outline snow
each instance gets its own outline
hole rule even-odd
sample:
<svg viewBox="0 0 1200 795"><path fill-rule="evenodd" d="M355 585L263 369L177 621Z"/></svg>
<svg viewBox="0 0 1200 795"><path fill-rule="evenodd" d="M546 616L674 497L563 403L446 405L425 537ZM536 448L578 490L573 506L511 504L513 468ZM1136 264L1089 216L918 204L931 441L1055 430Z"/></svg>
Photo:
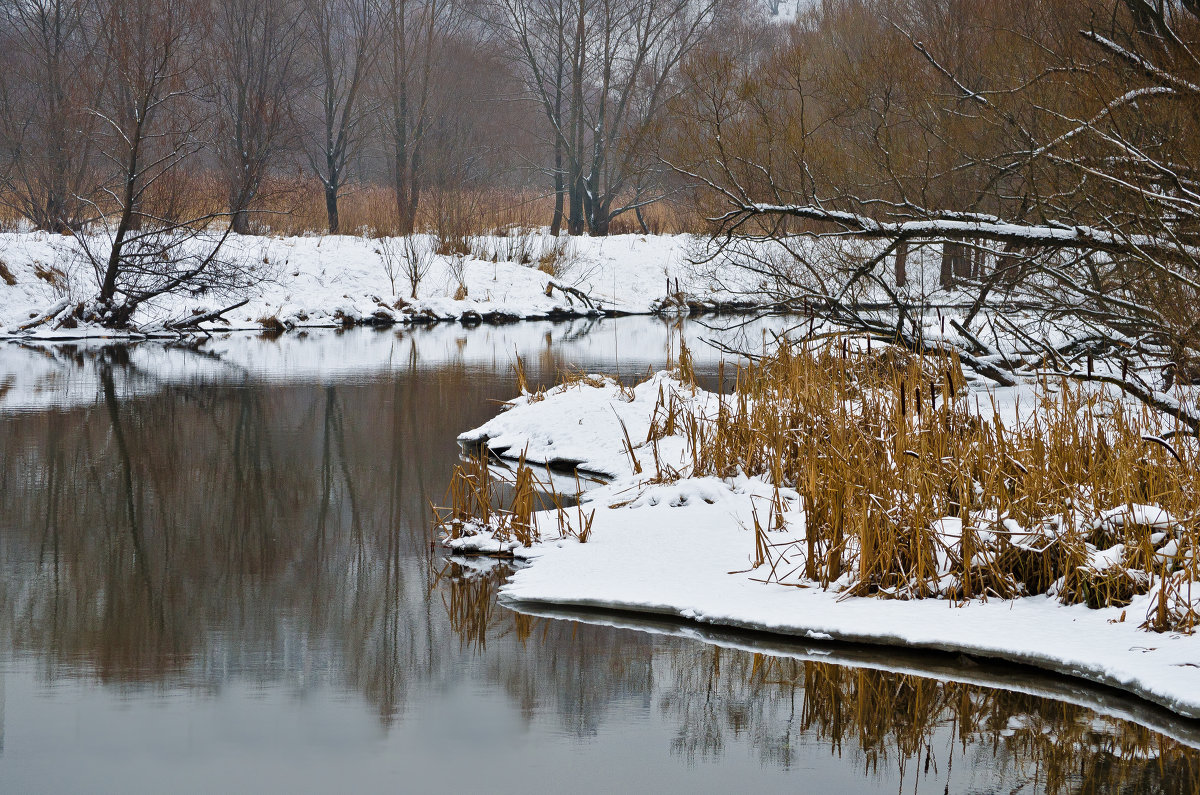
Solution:
<svg viewBox="0 0 1200 795"><path fill-rule="evenodd" d="M1086 226L1061 224L1040 226L1009 223L998 219L988 220L982 217L963 219L957 217L897 222L879 222L869 217L849 212L829 210L815 205L786 205L757 203L746 205L744 209L755 214L788 215L838 224L869 236L914 239L941 239L962 240L976 238L1007 240L1028 244L1075 246L1105 250L1127 246L1155 250L1169 247L1172 243L1164 239L1143 235L1127 236Z"/></svg>
<svg viewBox="0 0 1200 795"><path fill-rule="evenodd" d="M652 411L661 389L678 389L682 386L666 373L660 373L630 389L610 378L594 375L572 384L563 384L536 396L524 395L511 402L509 409L484 425L460 435L459 442L466 444L484 444L496 454L516 456L523 454L527 460L555 468L569 467L612 477L630 472L630 460L625 445L625 430L634 445L644 441L650 426ZM676 455L669 463L678 467L682 460Z"/></svg>
<svg viewBox="0 0 1200 795"><path fill-rule="evenodd" d="M959 608L944 600L885 600L873 598L843 598L833 591L763 583L761 571L751 569L753 507L770 498L764 490L707 482L698 491L693 484L658 487L659 497L616 508L608 507L618 494L591 492L587 508L596 507L590 541L540 545L529 553L535 564L516 572L501 594L511 601L626 610L681 617L697 622L820 639L969 653L1028 664L1126 690L1188 717L1200 718L1200 637L1153 634L1136 628L1152 604L1153 595L1138 596L1127 608L1090 609L1083 605L1065 606L1048 596L969 602Z"/></svg>
<svg viewBox="0 0 1200 795"><path fill-rule="evenodd" d="M1157 598L1157 590L1137 597L1125 608L1090 609L1083 605L1066 606L1048 594L1009 600L886 599L848 596L804 580L798 543L803 539L803 511L796 493L780 490L785 530L767 530L767 562L755 567L756 525L773 526L767 519L777 498L774 487L756 478L653 477L653 466L640 476L625 445L622 419L639 457L649 454L643 442L660 389L691 389L662 373L632 390L598 378L551 390L538 400L523 395L495 419L460 438L515 455L525 451L531 460L569 463L614 477L613 482L582 495L582 511L592 514L590 538L584 544L569 536L512 551L532 564L517 571L500 593L510 603L628 611L815 640L878 644L973 654L1029 665L1115 687L1192 718L1200 718L1200 635L1156 634L1138 628ZM1153 506L1133 505L1107 511L1100 521L1142 523L1169 529L1176 520ZM1119 548L1093 553L1091 565L1100 569L1120 558ZM681 450L665 445L660 454L685 469ZM941 530L948 538L957 532L957 520L946 519ZM721 398L693 392L700 407ZM485 533L465 545L481 548L490 543ZM545 513L539 526L552 528L557 520Z"/></svg>
<svg viewBox="0 0 1200 795"><path fill-rule="evenodd" d="M246 297L250 302L226 315L229 324L209 323L208 328L261 328L261 319L275 317L287 327L341 325L343 317L355 322L374 317L400 323L421 315L428 319L458 319L487 314L520 318L539 318L563 314L587 314L589 308L558 290L546 296L548 282L579 289L593 299L602 310L620 313L648 313L659 309L670 289L711 300L743 300L733 291L754 286L735 272L701 275L688 263L696 239L688 235L585 237L568 239L554 277L537 269L538 255L555 241L548 234L529 233L525 244L533 259L525 264L466 257L462 264L467 297L456 301L459 285L449 256L437 256L418 288L418 299L410 300L410 286L401 274L393 286L387 275L379 241L359 236L285 237L231 236L223 255L255 267L257 285L243 293L197 296L181 293L157 299L137 311L132 324L144 330L161 329L163 323L227 307ZM0 257L16 280L14 285L0 279L0 335L21 336L20 326L55 314L98 293L95 275L78 255L78 243L72 238L36 232L0 233ZM102 329L53 329L49 323L31 330L35 336L67 338L114 335ZM489 257L518 248L509 239L492 236L477 239L476 252Z"/></svg>

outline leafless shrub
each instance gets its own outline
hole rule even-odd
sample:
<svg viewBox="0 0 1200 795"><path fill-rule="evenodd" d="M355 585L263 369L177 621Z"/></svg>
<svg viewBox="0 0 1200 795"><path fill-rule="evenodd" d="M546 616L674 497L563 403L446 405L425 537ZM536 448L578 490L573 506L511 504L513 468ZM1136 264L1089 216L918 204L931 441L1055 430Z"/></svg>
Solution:
<svg viewBox="0 0 1200 795"><path fill-rule="evenodd" d="M384 272L389 281L392 297L396 296L396 280L400 275L403 268L403 257L401 251L402 245L398 245L395 238L385 237L379 239L376 253L380 256Z"/></svg>
<svg viewBox="0 0 1200 795"><path fill-rule="evenodd" d="M527 265L533 262L540 234L531 229L520 227L502 229L498 234L476 236L472 242L472 255L477 259L493 262L510 262L516 264Z"/></svg>
<svg viewBox="0 0 1200 795"><path fill-rule="evenodd" d="M451 254L448 259L448 270L453 281L456 285L456 289L454 295L454 300L464 300L468 295L468 289L465 280L465 273L466 257L461 254Z"/></svg>
<svg viewBox="0 0 1200 795"><path fill-rule="evenodd" d="M538 269L560 281L577 284L588 279L595 272L595 265L580 249L574 238L562 236L544 239L538 262Z"/></svg>
<svg viewBox="0 0 1200 795"><path fill-rule="evenodd" d="M381 256L385 272L389 279L393 297L395 297L395 285L397 277L404 276L409 286L411 299L417 299L419 286L433 265L435 255L429 242L423 236L409 235L402 238L380 238L378 250Z"/></svg>

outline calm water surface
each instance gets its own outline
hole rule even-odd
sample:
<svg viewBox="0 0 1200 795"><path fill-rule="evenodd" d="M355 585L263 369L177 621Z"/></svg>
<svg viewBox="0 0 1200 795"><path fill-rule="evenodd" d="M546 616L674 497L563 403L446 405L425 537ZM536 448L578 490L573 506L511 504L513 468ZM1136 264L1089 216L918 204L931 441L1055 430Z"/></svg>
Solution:
<svg viewBox="0 0 1200 795"><path fill-rule="evenodd" d="M429 503L440 502L459 452L454 436L490 418L516 388L510 365L519 353L532 378L549 383L564 366L631 376L663 365L686 334L709 378L717 371L716 356L699 337L755 345L772 320L729 332L633 317L610 322L309 334L272 340L246 334L193 346L0 346L0 792L444 791L517 792L707 791L900 792L1189 792L1200 787L1200 728L1112 693L1032 672L952 658L786 642L599 615L532 615L515 612L494 601L507 566L450 561L430 543Z"/></svg>

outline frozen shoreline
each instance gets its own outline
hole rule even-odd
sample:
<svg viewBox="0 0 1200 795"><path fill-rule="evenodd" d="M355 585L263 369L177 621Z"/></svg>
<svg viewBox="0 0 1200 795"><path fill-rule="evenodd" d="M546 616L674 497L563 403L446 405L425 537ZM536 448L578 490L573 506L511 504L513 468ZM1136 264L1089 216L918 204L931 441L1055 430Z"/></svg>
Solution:
<svg viewBox="0 0 1200 795"><path fill-rule="evenodd" d="M686 452L673 436L663 440L658 453L666 465L684 472L684 478L651 483L648 475L635 475L623 440L622 421L633 440L645 439L657 390L670 378L662 373L630 394L611 384L551 390L543 398L518 397L512 408L459 440L484 444L502 455L524 451L529 461L571 464L613 476L612 483L586 493L583 510L595 512L586 544L572 537L512 550L531 562L500 589L503 598L513 603L618 610L820 641L836 641L964 653L1024 664L1118 688L1186 717L1200 720L1200 636L1149 632L1138 628L1153 602L1153 593L1136 596L1128 606L1091 609L1084 605L1065 605L1049 595L970 601L960 607L945 599L887 600L871 597L846 597L793 576L783 576L784 584L765 582L771 562L755 569L755 514L765 517L774 487L757 478L686 478ZM803 510L791 508L779 544L793 544L802 536ZM486 551L492 539L475 536L451 543L459 552ZM555 518L543 513L541 527L554 527ZM644 463L650 452L644 448L637 451Z"/></svg>
<svg viewBox="0 0 1200 795"><path fill-rule="evenodd" d="M87 327L59 327L53 320L23 331L21 327L89 299L95 294L94 275L81 262L74 239L37 232L0 234L0 258L12 279L0 279L0 338L70 339L135 336L165 331L164 324L248 301L203 329L227 331L454 321L471 323L631 314L670 314L750 308L742 291L753 288L745 275L726 268L702 276L688 263L697 239L688 235L586 237L559 239L532 233L520 249L512 238L489 236L477 240L478 255L434 256L414 298L404 275L388 278L379 240L353 236L289 237L232 236L226 244L228 256L255 263L260 278L253 288L221 296L179 293L155 299L134 313L134 333ZM553 275L538 269L539 254L558 244Z"/></svg>
<svg viewBox="0 0 1200 795"><path fill-rule="evenodd" d="M1133 722L1193 748L1200 749L1200 722L1180 721L1177 714L1145 700L1080 678L976 657L966 665L956 656L875 644L841 644L745 630L716 624L699 624L678 618L608 610L585 610L544 604L502 600L506 607L526 615L622 629L693 640L721 648L852 668L911 675L930 679L1022 693L1087 708L1105 716Z"/></svg>

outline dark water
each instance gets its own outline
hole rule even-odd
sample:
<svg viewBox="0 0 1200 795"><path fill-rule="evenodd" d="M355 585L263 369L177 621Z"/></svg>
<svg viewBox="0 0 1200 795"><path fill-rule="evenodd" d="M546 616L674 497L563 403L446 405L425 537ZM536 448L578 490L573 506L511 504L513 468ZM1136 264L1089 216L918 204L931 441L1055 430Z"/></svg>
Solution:
<svg viewBox="0 0 1200 795"><path fill-rule="evenodd" d="M653 319L626 319L604 323L315 334L272 341L249 336L212 340L191 351L151 346L0 347L0 792L375 791L584 792L639 791L970 792L1189 792L1200 788L1200 728L1113 693L1026 671L952 658L782 642L595 615L537 616L513 612L494 601L507 567L450 562L430 543L429 502L440 502L458 453L455 435L488 419L516 388L509 364L519 352L532 377L546 382L565 366L629 375L662 365L677 345L679 329ZM713 375L717 357L695 340L715 335L748 345L761 338L762 325L724 334L691 325L700 370Z"/></svg>

